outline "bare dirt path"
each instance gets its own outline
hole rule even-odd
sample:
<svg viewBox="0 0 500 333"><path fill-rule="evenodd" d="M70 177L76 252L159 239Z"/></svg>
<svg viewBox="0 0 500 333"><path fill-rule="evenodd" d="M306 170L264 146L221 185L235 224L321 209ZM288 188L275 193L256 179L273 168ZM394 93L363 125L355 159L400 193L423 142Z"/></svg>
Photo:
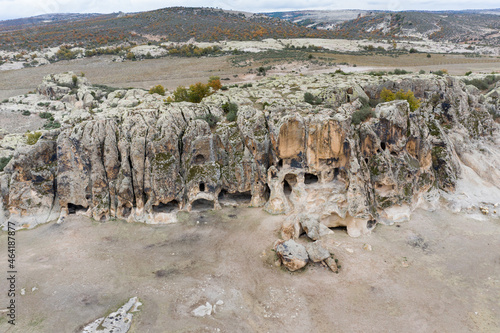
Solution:
<svg viewBox="0 0 500 333"><path fill-rule="evenodd" d="M75 332L85 324L115 310L133 296L138 296L143 303L132 324L131 332L445 332L499 332L500 325L500 220L453 214L447 211L417 211L411 221L397 226L378 226L371 235L352 239L341 228L324 243L337 256L342 267L338 275L317 264L294 274L274 266L274 254L270 249L275 239L283 216L270 216L259 209L241 208L227 208L221 211L184 214L177 225L156 226L118 221L99 223L80 216L71 216L62 224L51 223L17 233L18 294L23 287L26 295L18 295L18 324L14 327L6 323L5 313L0 316L0 332ZM212 315L203 318L193 316L192 310L207 302L214 304L219 300L224 302ZM3 273L7 271L7 238L4 232L0 237L0 261ZM0 282L0 310L6 307L7 282ZM363 244L370 244L373 251L363 250Z"/></svg>

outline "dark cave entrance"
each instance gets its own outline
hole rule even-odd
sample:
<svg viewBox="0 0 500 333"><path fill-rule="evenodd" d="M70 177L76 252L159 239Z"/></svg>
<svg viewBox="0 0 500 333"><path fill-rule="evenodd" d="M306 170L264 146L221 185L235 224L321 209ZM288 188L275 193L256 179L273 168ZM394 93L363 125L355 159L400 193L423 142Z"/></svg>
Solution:
<svg viewBox="0 0 500 333"><path fill-rule="evenodd" d="M304 177L304 184L313 184L318 182L319 180L318 176L314 174L308 173L306 173Z"/></svg>
<svg viewBox="0 0 500 333"><path fill-rule="evenodd" d="M171 202L165 203L160 202L158 205L153 206L153 213L170 213L174 211L179 209L179 202L176 200L172 200Z"/></svg>
<svg viewBox="0 0 500 333"><path fill-rule="evenodd" d="M204 211L213 209L214 205L212 201L204 199L196 199L192 204L192 209L195 210L200 211Z"/></svg>
<svg viewBox="0 0 500 333"><path fill-rule="evenodd" d="M84 206L72 204L73 203L68 203L68 214L77 214L77 212L85 213L88 210Z"/></svg>

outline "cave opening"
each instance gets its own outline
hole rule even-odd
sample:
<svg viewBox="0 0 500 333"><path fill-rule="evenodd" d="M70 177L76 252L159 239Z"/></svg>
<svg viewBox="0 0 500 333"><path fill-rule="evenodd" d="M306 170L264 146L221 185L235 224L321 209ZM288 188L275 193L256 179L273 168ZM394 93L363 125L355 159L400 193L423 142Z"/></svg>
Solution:
<svg viewBox="0 0 500 333"><path fill-rule="evenodd" d="M205 185L202 181L199 185L199 190L200 192L204 192L205 190Z"/></svg>
<svg viewBox="0 0 500 333"><path fill-rule="evenodd" d="M221 191L218 196L218 200L221 201L227 200L236 201L237 203L246 204L251 202L252 196L251 191L242 192L230 193L229 192L225 190L221 190Z"/></svg>
<svg viewBox="0 0 500 333"><path fill-rule="evenodd" d="M340 171L340 169L338 168L334 168L334 179L337 179L339 175Z"/></svg>
<svg viewBox="0 0 500 333"><path fill-rule="evenodd" d="M179 202L176 200L172 200L171 202L165 203L160 202L158 205L154 205L153 208L153 212L156 213L170 213L174 211L179 209Z"/></svg>
<svg viewBox="0 0 500 333"><path fill-rule="evenodd" d="M214 205L212 201L204 199L198 199L193 202L191 207L192 207L193 210L202 211L209 210L213 209Z"/></svg>
<svg viewBox="0 0 500 333"><path fill-rule="evenodd" d="M307 184L313 184L318 182L319 180L318 176L314 174L308 173L307 172L304 176L304 183Z"/></svg>
<svg viewBox="0 0 500 333"><path fill-rule="evenodd" d="M380 145L380 146L382 150L386 150L386 143L385 142L381 142Z"/></svg>
<svg viewBox="0 0 500 333"><path fill-rule="evenodd" d="M88 210L84 206L72 204L73 203L68 203L68 214L77 214L77 212L81 212L84 213Z"/></svg>
<svg viewBox="0 0 500 333"><path fill-rule="evenodd" d="M284 185L284 192L287 197L291 194L293 187L297 182L297 176L294 174L287 174L284 178L283 187Z"/></svg>
<svg viewBox="0 0 500 333"><path fill-rule="evenodd" d="M283 166L283 161L281 158L278 162L278 168L282 168Z"/></svg>
<svg viewBox="0 0 500 333"><path fill-rule="evenodd" d="M205 158L202 154L198 154L197 156L196 154L195 161L194 159L195 164L201 164L205 163Z"/></svg>
<svg viewBox="0 0 500 333"><path fill-rule="evenodd" d="M127 206L123 208L123 218L128 218L130 216L132 209L132 207Z"/></svg>

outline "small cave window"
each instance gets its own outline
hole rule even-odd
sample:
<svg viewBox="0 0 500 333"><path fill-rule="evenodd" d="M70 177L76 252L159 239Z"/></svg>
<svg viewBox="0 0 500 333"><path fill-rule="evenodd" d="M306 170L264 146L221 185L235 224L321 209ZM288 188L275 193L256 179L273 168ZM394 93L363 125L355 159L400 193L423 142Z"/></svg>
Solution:
<svg viewBox="0 0 500 333"><path fill-rule="evenodd" d="M289 182L284 181L284 193L287 197L288 196L290 195L292 191L292 187L287 183Z"/></svg>
<svg viewBox="0 0 500 333"><path fill-rule="evenodd" d="M334 168L334 179L337 179L339 175L340 171L340 169L338 168Z"/></svg>
<svg viewBox="0 0 500 333"><path fill-rule="evenodd" d="M179 207L179 203L177 200L173 200L167 203L161 203L161 202L157 205L153 206L153 212L156 213L170 213L178 209Z"/></svg>
<svg viewBox="0 0 500 333"><path fill-rule="evenodd" d="M84 206L72 204L73 203L68 203L68 214L76 214L78 212L86 212L87 210Z"/></svg>
<svg viewBox="0 0 500 333"><path fill-rule="evenodd" d="M199 184L199 190L200 192L204 192L205 190L205 185L203 182Z"/></svg>
<svg viewBox="0 0 500 333"><path fill-rule="evenodd" d="M306 173L304 177L304 183L307 184L313 184L318 182L319 180L318 176L314 174Z"/></svg>
<svg viewBox="0 0 500 333"><path fill-rule="evenodd" d="M364 159L366 164L370 163L369 162L369 159L367 158Z"/></svg>
<svg viewBox="0 0 500 333"><path fill-rule="evenodd" d="M385 142L381 142L380 145L380 146L382 150L386 150L386 143Z"/></svg>
<svg viewBox="0 0 500 333"><path fill-rule="evenodd" d="M281 158L278 162L278 167L281 168L283 167L283 161Z"/></svg>
<svg viewBox="0 0 500 333"><path fill-rule="evenodd" d="M132 209L132 207L129 207L127 206L123 208L123 218L128 218L130 216Z"/></svg>
<svg viewBox="0 0 500 333"><path fill-rule="evenodd" d="M195 164L201 164L205 163L206 159L205 158L202 154L198 154L198 156L197 154L194 160Z"/></svg>

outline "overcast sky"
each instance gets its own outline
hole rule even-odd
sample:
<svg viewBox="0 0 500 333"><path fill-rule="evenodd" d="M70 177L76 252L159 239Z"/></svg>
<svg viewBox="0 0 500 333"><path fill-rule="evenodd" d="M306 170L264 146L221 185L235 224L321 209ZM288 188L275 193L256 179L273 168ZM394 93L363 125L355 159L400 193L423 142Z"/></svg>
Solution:
<svg viewBox="0 0 500 333"><path fill-rule="evenodd" d="M352 1L326 0L277 0L273 1L265 0L204 0L164 1L160 0L0 0L0 20L39 15L49 13L109 13L121 11L126 12L144 11L173 6L200 7L214 7L253 12L262 12L311 9L367 9L390 10L439 10L450 9L454 10L465 9L479 9L500 8L499 0L479 0L474 2L462 0L388 0L384 1L378 0L356 0Z"/></svg>

